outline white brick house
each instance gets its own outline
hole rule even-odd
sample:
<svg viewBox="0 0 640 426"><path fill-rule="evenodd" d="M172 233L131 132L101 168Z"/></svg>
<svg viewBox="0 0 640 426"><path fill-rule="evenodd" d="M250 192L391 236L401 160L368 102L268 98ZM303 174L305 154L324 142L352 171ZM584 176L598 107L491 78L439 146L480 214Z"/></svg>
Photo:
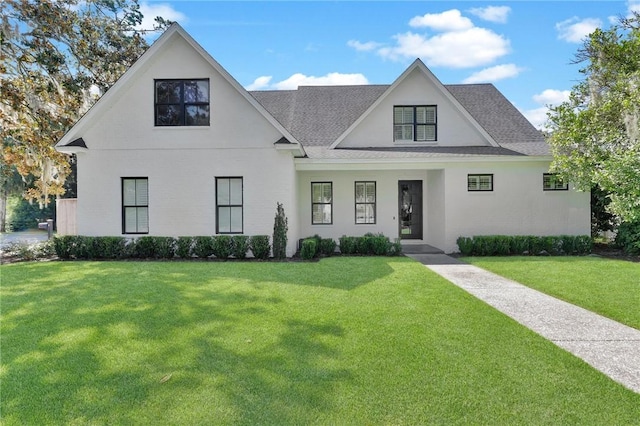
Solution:
<svg viewBox="0 0 640 426"><path fill-rule="evenodd" d="M289 222L289 255L294 252L297 239L316 234L336 238L373 232L435 246L447 252L455 251L457 236L496 234L531 235L590 234L589 194L578 192L547 174L551 158L543 137L492 85L443 85L418 59L391 85L300 87L296 90L248 92L177 24L172 25L55 147L60 151L76 154L78 171L77 233L81 235L160 235L271 234L277 201L283 203Z"/></svg>

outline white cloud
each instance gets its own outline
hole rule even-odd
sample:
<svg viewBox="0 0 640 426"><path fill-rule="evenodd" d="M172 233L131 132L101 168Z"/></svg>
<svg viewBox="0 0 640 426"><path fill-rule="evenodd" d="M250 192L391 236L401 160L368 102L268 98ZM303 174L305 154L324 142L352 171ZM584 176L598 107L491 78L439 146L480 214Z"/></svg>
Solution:
<svg viewBox="0 0 640 426"><path fill-rule="evenodd" d="M426 14L422 16L416 16L409 21L409 25L412 27L428 27L437 31L460 31L469 29L473 27L473 24L470 19L462 16L459 10L454 9L437 14Z"/></svg>
<svg viewBox="0 0 640 426"><path fill-rule="evenodd" d="M533 96L533 100L537 103L544 105L558 105L564 102L569 100L570 92L569 90L563 90L563 91L552 89L546 89L540 93Z"/></svg>
<svg viewBox="0 0 640 426"><path fill-rule="evenodd" d="M573 43L579 43L588 35L598 28L602 26L602 20L595 18L586 18L581 20L577 17L573 17L569 19L556 24L556 29L558 32L558 38L565 41Z"/></svg>
<svg viewBox="0 0 640 426"><path fill-rule="evenodd" d="M536 94L532 97L534 101L543 106L529 110L522 111L523 115L538 129L544 129L548 118L547 114L549 110L549 107L553 107L561 104L561 103L569 100L570 91L566 90L546 89L540 93Z"/></svg>
<svg viewBox="0 0 640 426"><path fill-rule="evenodd" d="M268 88L269 84L272 79L272 76L262 76L255 79L254 82L244 88L247 90L258 90Z"/></svg>
<svg viewBox="0 0 640 426"><path fill-rule="evenodd" d="M279 82L271 84L272 76L265 76L259 77L251 84L245 87L248 90L272 89L281 90L291 90L295 89L299 86L312 86L325 85L329 86L336 85L364 85L369 84L368 79L361 73L347 74L334 72L321 76L310 76L300 73L293 74L288 78Z"/></svg>
<svg viewBox="0 0 640 426"><path fill-rule="evenodd" d="M145 30L149 30L153 29L155 22L155 17L159 16L168 20L178 22L182 25L186 23L188 19L184 14L176 10L168 3L157 3L150 4L146 2L142 2L140 5L140 10L143 15L143 19L139 29Z"/></svg>
<svg viewBox="0 0 640 426"><path fill-rule="evenodd" d="M463 83L468 84L487 82L492 82L515 77L521 73L524 69L516 66L515 64L503 64L484 69L474 73L463 81Z"/></svg>
<svg viewBox="0 0 640 426"><path fill-rule="evenodd" d="M384 58L392 60L409 59L420 57L430 66L443 66L457 68L462 68L486 65L507 54L510 49L510 41L487 29L476 27L460 31L447 32L430 37L420 34L410 32L393 36L396 40L396 45L392 47L385 47L378 49L377 53Z"/></svg>
<svg viewBox="0 0 640 426"><path fill-rule="evenodd" d="M628 11L631 15L632 12L636 12L640 13L640 0L628 0L627 3Z"/></svg>
<svg viewBox="0 0 640 426"><path fill-rule="evenodd" d="M511 12L511 8L507 6L490 6L482 8L473 8L468 11L484 20L497 23L507 23L508 14Z"/></svg>
<svg viewBox="0 0 640 426"><path fill-rule="evenodd" d="M371 51L376 49L382 46L381 43L379 43L371 41L363 43L359 41L355 40L350 40L347 42L347 46L351 47L358 51Z"/></svg>

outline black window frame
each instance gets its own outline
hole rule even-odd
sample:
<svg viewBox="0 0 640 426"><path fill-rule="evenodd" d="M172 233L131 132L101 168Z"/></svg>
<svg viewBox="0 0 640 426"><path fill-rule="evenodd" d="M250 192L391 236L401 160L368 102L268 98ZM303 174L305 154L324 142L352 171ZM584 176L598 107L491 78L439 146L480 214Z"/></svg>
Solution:
<svg viewBox="0 0 640 426"><path fill-rule="evenodd" d="M376 181L354 181L354 210L355 216L354 220L356 225L367 225L376 224L377 216L377 185ZM367 205L373 205L373 221L358 222L358 206L360 205L365 206L365 212ZM357 194L357 190L358 184L364 184L364 193L365 201L361 202L358 202ZM373 195L374 199L373 202L366 202L367 190L367 184L373 184ZM366 221L366 214L365 219Z"/></svg>
<svg viewBox="0 0 640 426"><path fill-rule="evenodd" d="M315 182L311 182L311 225L333 225L333 181L317 181ZM330 202L314 202L314 185L323 185L320 193L324 194L324 185L330 185ZM330 221L325 223L324 218L324 213L322 222L315 222L314 217L315 206L321 206L330 206Z"/></svg>
<svg viewBox="0 0 640 426"><path fill-rule="evenodd" d="M211 117L210 104L210 78L194 78L192 79L154 79L154 123L155 127L203 127L210 126ZM202 82L207 82L207 101L185 102L184 96L185 88L185 83ZM179 101L175 102L160 102L158 98L158 83L179 83L180 87ZM164 106L175 106L179 111L179 118L178 123L166 124L159 123L159 116L158 112L159 108ZM199 123L193 124L188 123L186 111L188 107L195 107L206 107L207 113L207 123L203 124Z"/></svg>
<svg viewBox="0 0 640 426"><path fill-rule="evenodd" d="M216 227L216 234L244 234L244 180L242 176L221 176L215 178L215 188L216 210L216 217L215 221ZM240 231L232 230L231 212L229 215L229 227L230 231L220 231L220 221L221 217L220 210L222 208L227 208L231 209L236 208L241 208L241 227ZM219 203L219 191L218 193L219 183L222 180L229 180L229 204L223 204ZM231 180L240 180L241 196L241 204L231 204L232 197L231 194Z"/></svg>
<svg viewBox="0 0 640 426"><path fill-rule="evenodd" d="M121 185L122 227L122 234L129 235L142 235L149 234L150 225L149 220L149 177L139 176L137 177L121 177ZM125 204L125 181L129 181L132 180L136 181L141 180L146 181L147 193L147 197L146 204L138 204L136 200L135 204ZM138 225L136 222L136 231L128 231L126 224L126 213L128 209L135 209L137 218L137 211L142 208L146 208L147 224L147 231L138 231ZM137 194L134 198L137 200ZM137 182L136 184L136 192L137 190Z"/></svg>
<svg viewBox="0 0 640 426"><path fill-rule="evenodd" d="M487 173L473 173L467 175L467 188L468 192L492 192L494 189L494 175ZM490 188L488 189L482 188L480 180L483 177L490 177ZM472 188L470 184L471 177L478 177L478 184L477 188Z"/></svg>
<svg viewBox="0 0 640 426"><path fill-rule="evenodd" d="M543 191L568 191L569 188L567 183L560 179L558 175L553 173L543 173ZM549 186L546 184L549 183Z"/></svg>
<svg viewBox="0 0 640 426"><path fill-rule="evenodd" d="M408 142L429 143L438 141L438 116L437 105L428 104L430 105L394 105L393 110L393 138L394 142L402 143L403 142ZM417 123L417 108L434 108L434 122ZM413 113L412 116L413 118L411 123L396 123L396 108L412 108ZM434 139L417 140L417 130L418 126L433 127L434 131ZM412 125L412 139L396 139L396 126L407 126Z"/></svg>

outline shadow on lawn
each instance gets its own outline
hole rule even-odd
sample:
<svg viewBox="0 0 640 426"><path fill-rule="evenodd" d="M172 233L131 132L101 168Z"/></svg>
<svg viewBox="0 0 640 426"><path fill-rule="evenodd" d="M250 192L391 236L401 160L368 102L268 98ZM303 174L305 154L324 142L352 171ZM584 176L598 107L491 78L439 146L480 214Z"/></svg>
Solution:
<svg viewBox="0 0 640 426"><path fill-rule="evenodd" d="M278 313L293 309L286 300L265 292L240 291L229 283L217 285L216 278L231 277L242 282L257 283L254 273L233 272L216 264L190 264L193 275L180 270L166 275L166 269L148 262L135 271L123 263L69 263L18 265L3 269L1 342L2 346L2 412L6 424L127 423L291 423L332 409L331 390L339 381L350 380L350 372L338 367L337 343L344 338L344 330L334 320L309 317L302 311L284 316ZM291 266L264 264L269 267L259 271L264 281L295 282L279 271ZM362 271L359 279L344 282L344 290L373 279L383 271ZM300 284L321 286L324 278L306 276Z"/></svg>

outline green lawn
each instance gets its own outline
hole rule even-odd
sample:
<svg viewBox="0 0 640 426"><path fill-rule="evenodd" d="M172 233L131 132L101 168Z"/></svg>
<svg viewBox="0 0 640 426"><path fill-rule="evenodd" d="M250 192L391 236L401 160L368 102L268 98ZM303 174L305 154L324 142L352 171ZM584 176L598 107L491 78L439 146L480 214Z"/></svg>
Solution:
<svg viewBox="0 0 640 426"><path fill-rule="evenodd" d="M593 257L470 257L463 260L519 282L527 286L582 307L640 330L640 263Z"/></svg>
<svg viewBox="0 0 640 426"><path fill-rule="evenodd" d="M1 267L1 412L4 425L43 424L367 424L636 424L640 414L640 395L622 387L594 369L407 258L354 258L329 258L314 263L230 262L57 262L13 264Z"/></svg>

